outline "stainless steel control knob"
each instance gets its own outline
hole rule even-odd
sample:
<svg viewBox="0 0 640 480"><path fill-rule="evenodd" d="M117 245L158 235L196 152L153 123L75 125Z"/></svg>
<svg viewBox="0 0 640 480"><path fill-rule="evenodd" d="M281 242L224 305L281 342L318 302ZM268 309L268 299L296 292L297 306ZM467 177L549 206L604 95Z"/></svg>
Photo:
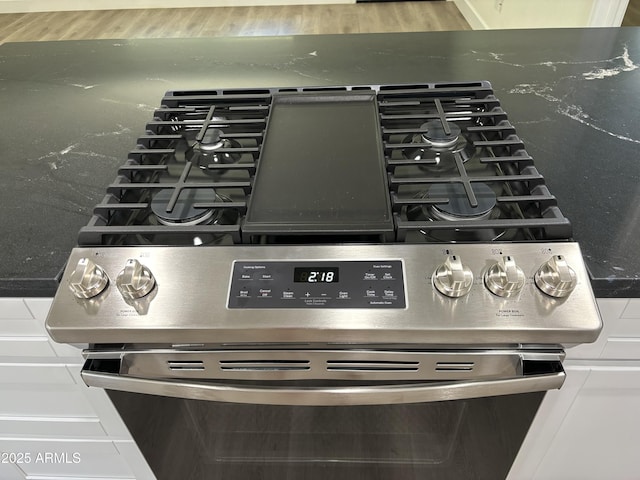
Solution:
<svg viewBox="0 0 640 480"><path fill-rule="evenodd" d="M104 291L109 282L109 278L102 268L87 258L81 258L78 262L75 269L71 274L69 281L69 288L77 298L86 299L94 297Z"/></svg>
<svg viewBox="0 0 640 480"><path fill-rule="evenodd" d="M120 272L116 280L116 284L123 297L127 300L134 300L143 297L152 291L155 285L155 279L150 270L135 259L129 259L126 264L124 269Z"/></svg>
<svg viewBox="0 0 640 480"><path fill-rule="evenodd" d="M523 289L525 282L525 275L521 268L518 267L513 257L509 256L504 256L501 261L497 262L488 269L484 276L484 282L489 291L498 296L503 297L511 297L516 295Z"/></svg>
<svg viewBox="0 0 640 480"><path fill-rule="evenodd" d="M456 298L466 295L471 289L473 282L473 275L471 271L467 266L463 265L459 256L454 255L450 255L442 265L437 268L433 275L433 283L436 289L441 293L449 297Z"/></svg>
<svg viewBox="0 0 640 480"><path fill-rule="evenodd" d="M535 283L540 290L550 296L558 298L566 297L572 292L576 285L577 281L576 273L567 263L563 255L555 255L547 262L541 266L534 276Z"/></svg>

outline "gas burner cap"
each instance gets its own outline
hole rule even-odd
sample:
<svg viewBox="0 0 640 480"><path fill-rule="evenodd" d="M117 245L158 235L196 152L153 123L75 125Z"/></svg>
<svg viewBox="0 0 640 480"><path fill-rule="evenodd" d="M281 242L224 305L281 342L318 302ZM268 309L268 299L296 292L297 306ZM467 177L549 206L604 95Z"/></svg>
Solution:
<svg viewBox="0 0 640 480"><path fill-rule="evenodd" d="M445 132L445 129L441 120L432 120L421 125L421 130L424 130L421 136L424 141L436 147L448 147L454 145L457 141L461 133L460 127L454 123L446 122L446 124L450 131L449 133Z"/></svg>
<svg viewBox="0 0 640 480"><path fill-rule="evenodd" d="M430 216L436 219L449 221L464 220L462 219L479 220L489 218L496 204L496 194L486 183L472 183L472 188L478 203L475 208L471 205L464 186L460 183L455 183L439 184L435 184L428 190L428 196L432 198L441 197L448 198L449 202L445 204L431 205L429 209Z"/></svg>
<svg viewBox="0 0 640 480"><path fill-rule="evenodd" d="M239 148L240 144L236 141L229 139L225 139L221 138L224 133L221 129L215 128L208 129L202 141L198 142L194 145L194 150L200 153L202 157L198 162L201 169L206 170L208 164L224 164L235 163L240 159L241 155L237 153L223 152L218 151L222 149L233 148Z"/></svg>
<svg viewBox="0 0 640 480"><path fill-rule="evenodd" d="M464 135L460 135L450 144L441 143L437 145L430 141L426 140L422 134L406 136L403 142L409 144L416 144L416 146L403 149L402 154L404 158L412 160L432 160L432 163L424 164L420 164L419 168L432 172L433 171L442 172L457 169L456 165L455 154L459 154L464 164L475 154L475 148L473 144L468 142Z"/></svg>
<svg viewBox="0 0 640 480"><path fill-rule="evenodd" d="M224 142L221 138L223 131L217 128L209 128L206 132L202 140L196 144L197 148L206 153L218 150L218 149L222 148Z"/></svg>
<svg viewBox="0 0 640 480"><path fill-rule="evenodd" d="M195 208L194 205L200 203L210 203L220 201L214 189L208 188L186 188L182 190L174 207L171 212L167 212L167 207L174 192L174 188L166 188L158 191L154 196L151 202L151 209L160 223L169 226L192 226L202 224L209 221L217 213L217 209Z"/></svg>

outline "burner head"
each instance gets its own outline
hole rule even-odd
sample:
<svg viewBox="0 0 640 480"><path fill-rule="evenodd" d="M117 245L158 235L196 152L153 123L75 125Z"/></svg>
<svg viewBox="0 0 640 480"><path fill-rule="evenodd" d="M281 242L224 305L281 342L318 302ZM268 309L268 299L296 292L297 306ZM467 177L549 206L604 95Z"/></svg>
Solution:
<svg viewBox="0 0 640 480"><path fill-rule="evenodd" d="M208 128L202 140L196 144L197 148L204 153L214 152L219 149L223 147L223 141L221 138L223 131L217 128Z"/></svg>
<svg viewBox="0 0 640 480"><path fill-rule="evenodd" d="M169 226L181 225L182 226L191 226L206 223L211 223L212 217L221 215L217 209L209 208L195 208L194 205L201 203L211 203L221 201L214 189L208 188L186 188L181 191L177 201L172 211L167 212L168 205L174 193L174 188L166 188L158 191L153 197L151 204L151 209L160 223Z"/></svg>
<svg viewBox="0 0 640 480"><path fill-rule="evenodd" d="M478 220L489 218L496 204L496 194L486 183L472 183L472 189L475 195L478 206L472 206L463 184L455 182L456 183L438 184L434 184L429 190L427 195L431 198L437 198L441 197L449 199L448 203L444 204L430 205L429 210L430 216L436 219L452 221L465 219Z"/></svg>
<svg viewBox="0 0 640 480"><path fill-rule="evenodd" d="M202 140L198 142L194 145L194 150L201 155L198 161L199 167L203 170L207 170L207 166L211 164L226 164L239 162L242 154L229 152L220 152L221 149L238 148L241 146L238 142L230 139L222 138L224 132L218 128L209 128L206 132Z"/></svg>
<svg viewBox="0 0 640 480"><path fill-rule="evenodd" d="M501 209L497 207L496 194L486 183L472 183L472 187L478 203L476 207L471 206L466 192L462 183L449 183L445 184L433 184L428 191L418 194L415 198L424 199L447 198L449 203L441 204L417 205L407 208L406 213L408 220L413 221L438 223L467 220L477 222L480 227L482 220L489 220L500 218L502 214ZM492 241L506 237L510 238L516 232L500 229L486 228L461 229L453 226L445 229L431 229L427 227L418 231L430 241L443 242L465 242Z"/></svg>
<svg viewBox="0 0 640 480"><path fill-rule="evenodd" d="M420 164L422 170L443 172L456 169L455 155L459 154L464 164L474 155L475 149L473 142L467 140L461 133L461 128L453 123L447 123L450 129L450 134L445 133L443 126L439 119L425 123L421 127L423 133L410 135L404 138L403 143L417 145L403 149L402 154L404 158L414 160L432 160L433 164Z"/></svg>
<svg viewBox="0 0 640 480"><path fill-rule="evenodd" d="M421 125L420 129L424 131L421 136L423 141L432 145L435 147L448 147L454 145L457 141L461 133L460 127L454 123L446 122L444 123L440 120L432 120ZM448 127L449 131L445 131L445 125Z"/></svg>

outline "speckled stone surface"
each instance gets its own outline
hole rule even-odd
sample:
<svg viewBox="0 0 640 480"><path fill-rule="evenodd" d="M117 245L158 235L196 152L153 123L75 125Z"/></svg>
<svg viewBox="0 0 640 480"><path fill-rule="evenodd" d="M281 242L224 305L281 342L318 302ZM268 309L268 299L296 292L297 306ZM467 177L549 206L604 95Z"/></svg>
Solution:
<svg viewBox="0 0 640 480"><path fill-rule="evenodd" d="M0 199L1 258L0 265L0 296L52 296L56 289L56 277L76 242L77 230L88 222L93 206L104 196L106 185L113 180L165 91L175 89L324 85L489 80L508 115L565 214L572 221L575 240L580 241L597 297L640 297L640 27L612 29L581 29L453 32L394 34L59 42L3 44L0 48Z"/></svg>

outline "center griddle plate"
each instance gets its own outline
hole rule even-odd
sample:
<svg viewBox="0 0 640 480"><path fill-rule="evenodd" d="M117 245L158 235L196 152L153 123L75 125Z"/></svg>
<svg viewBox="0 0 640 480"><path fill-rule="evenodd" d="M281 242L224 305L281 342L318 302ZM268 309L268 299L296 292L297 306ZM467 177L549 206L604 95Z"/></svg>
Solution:
<svg viewBox="0 0 640 480"><path fill-rule="evenodd" d="M264 143L243 231L251 235L268 234L291 234L320 235L353 233L376 234L392 233L394 229L384 163L381 131L375 94L370 92L327 93L316 92L307 94L280 94L274 95Z"/></svg>

